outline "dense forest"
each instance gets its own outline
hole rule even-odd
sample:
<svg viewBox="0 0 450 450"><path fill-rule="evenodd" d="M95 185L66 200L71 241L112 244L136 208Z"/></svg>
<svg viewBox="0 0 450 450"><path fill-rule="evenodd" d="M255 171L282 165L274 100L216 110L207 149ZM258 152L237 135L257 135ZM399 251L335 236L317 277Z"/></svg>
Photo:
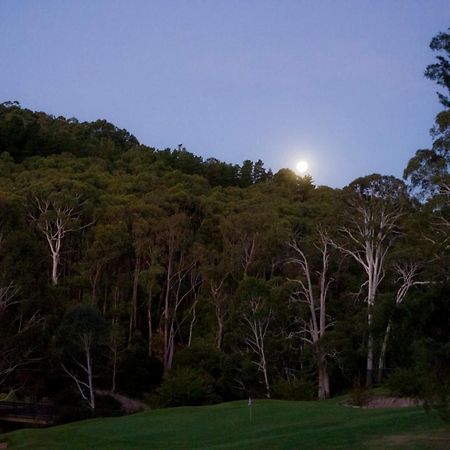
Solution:
<svg viewBox="0 0 450 450"><path fill-rule="evenodd" d="M358 178L341 190L315 185L309 176L301 177L286 168L274 174L260 161L235 165L194 155L183 148L159 150L140 144L132 134L102 119L90 123L27 110L14 101L0 104L0 391L10 398L48 400L61 406L73 405L93 412L102 405L97 391L118 392L162 406L209 403L252 396L292 399L321 399L347 391L383 384L396 394L422 397L445 410L450 388L450 252L450 173L450 33L439 33L430 44L438 55L435 63L427 67L425 75L440 86L439 98L444 110L437 116L432 130L433 146L416 152L405 169L404 179L375 174Z"/></svg>

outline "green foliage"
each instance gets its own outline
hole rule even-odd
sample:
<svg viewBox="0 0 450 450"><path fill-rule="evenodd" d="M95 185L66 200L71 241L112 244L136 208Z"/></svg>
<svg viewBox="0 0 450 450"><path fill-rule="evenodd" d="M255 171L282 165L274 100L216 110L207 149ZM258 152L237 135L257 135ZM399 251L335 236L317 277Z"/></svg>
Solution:
<svg viewBox="0 0 450 450"><path fill-rule="evenodd" d="M372 396L372 394L370 390L366 388L365 384L359 378L354 381L353 387L349 393L349 404L353 406L363 407L368 403Z"/></svg>
<svg viewBox="0 0 450 450"><path fill-rule="evenodd" d="M109 395L98 395L96 399L96 415L99 417L115 416L123 414L122 406L113 396Z"/></svg>
<svg viewBox="0 0 450 450"><path fill-rule="evenodd" d="M81 304L69 308L65 314L60 324L56 338L57 343L63 346L64 350L71 352L84 351L87 340L92 345L97 345L104 331L104 322L98 309L90 305Z"/></svg>
<svg viewBox="0 0 450 450"><path fill-rule="evenodd" d="M202 370L216 380L220 378L224 369L226 354L209 343L204 341L198 341L191 346L191 347L180 350L176 355L174 361L174 368L185 368L198 369Z"/></svg>
<svg viewBox="0 0 450 450"><path fill-rule="evenodd" d="M123 360L120 365L118 376L118 391L133 397L141 398L147 393L159 386L161 382L163 373L163 367L161 363L157 358L148 358L147 350L141 337L135 337L129 346Z"/></svg>
<svg viewBox="0 0 450 450"><path fill-rule="evenodd" d="M136 138L125 130L121 130L105 120L99 120L89 123L80 123L75 119L67 119L48 115L42 112L33 112L27 109L22 109L17 103L7 102L0 105L0 150L9 152L15 161L22 161L28 157L38 155L46 156L57 153L69 152L79 156L98 155L104 157L110 157L128 149L132 146L139 144Z"/></svg>
<svg viewBox="0 0 450 450"><path fill-rule="evenodd" d="M291 378L287 379L279 379L273 386L273 398L285 400L294 400L298 401L313 400L316 396L316 388L314 384L310 381L306 379L300 378Z"/></svg>
<svg viewBox="0 0 450 450"><path fill-rule="evenodd" d="M387 377L385 384L391 395L402 397L418 397L422 395L424 387L423 385L423 381L420 376L414 368L399 368Z"/></svg>
<svg viewBox="0 0 450 450"><path fill-rule="evenodd" d="M88 355L94 362L94 380L100 389L111 389L137 397L149 395L163 405L200 404L266 394L262 379L270 380L275 396L285 399L313 399L318 347L307 345L308 305L289 301L293 287L289 279L301 281L296 267L285 262L289 255L287 243L295 237L309 255L318 245L318 225L335 241L344 225L357 223L347 203L351 196L370 198L374 206L387 205L404 213L396 228L393 248L384 270L370 330L367 325L366 290L361 267L335 249L330 252L329 270L332 279L327 304L330 326L319 347L329 356L328 366L333 392L347 390L363 370L368 331L373 332L375 353L379 353L387 323L392 318L393 328L385 360L396 370L388 382L396 393L405 388L421 392L430 406L445 412L448 393L448 293L445 286L448 279L447 230L434 224L450 222L448 199L438 193L449 183L449 111L442 111L435 120L432 149L418 151L404 173L411 186L434 197L425 205L411 200L405 184L394 177L375 174L355 179L345 191L314 185L310 176L300 177L287 168L274 174L260 161L245 160L241 166L194 155L182 147L160 150L142 145L129 132L103 120L88 123L31 111L12 101L0 105L0 353L0 381L6 391L20 387L22 396L50 397L60 405L81 408L82 403L61 368L63 364L78 376ZM395 263L417 261L421 280L430 280L401 305L394 306L399 284L393 269ZM448 89L448 35L442 32L432 41L432 49L440 52L436 64L427 68L427 76ZM321 263L319 254L311 259L311 291L315 295L321 290L315 272ZM365 391L356 386L352 395L356 404L364 403ZM2 302L9 286L17 288L13 301ZM418 379L408 379L407 368L413 367ZM46 231L62 241L52 246ZM58 280L50 284L56 260ZM54 227L62 221L67 229L61 231ZM281 379L295 372L298 378ZM263 378L262 359L267 369ZM422 387L413 387L420 378ZM443 105L449 100L442 94Z"/></svg>
<svg viewBox="0 0 450 450"><path fill-rule="evenodd" d="M439 32L431 41L430 46L431 50L441 53L436 58L438 62L427 66L425 73L426 77L436 82L441 87L450 92L450 62L449 58L450 54L450 27L448 32ZM450 101L449 97L439 92L437 92L439 99L443 106L450 109Z"/></svg>
<svg viewBox="0 0 450 450"><path fill-rule="evenodd" d="M174 359L174 370L185 369L200 370L213 380L213 386L216 397L221 400L232 400L245 397L250 392L256 395L257 391L253 387L258 384L254 366L248 358L248 355L242 355L238 353L230 354L218 349L213 344L203 340L197 340L191 347L183 349L177 352Z"/></svg>
<svg viewBox="0 0 450 450"><path fill-rule="evenodd" d="M200 405L218 402L219 398L215 392L213 378L204 371L200 369L180 368L170 373L163 381L158 391L160 405L165 406Z"/></svg>
<svg viewBox="0 0 450 450"><path fill-rule="evenodd" d="M404 172L404 178L409 180L411 187L416 195L423 199L429 199L434 197L435 202L440 206L446 203L446 197L442 195L448 187L450 177L449 172L450 162L449 158L450 126L450 100L448 94L450 90L450 34L446 32L440 32L431 41L430 48L439 53L436 58L437 62L426 67L425 76L434 81L447 93L437 92L438 98L445 109L436 116L435 124L431 131L433 139L432 149L419 149L413 158L411 158Z"/></svg>

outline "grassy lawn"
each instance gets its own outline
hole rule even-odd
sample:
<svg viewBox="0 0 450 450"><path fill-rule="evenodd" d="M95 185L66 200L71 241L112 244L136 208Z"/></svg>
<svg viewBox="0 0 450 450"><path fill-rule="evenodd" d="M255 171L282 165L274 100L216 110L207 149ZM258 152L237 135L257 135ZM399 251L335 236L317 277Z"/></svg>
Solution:
<svg viewBox="0 0 450 450"><path fill-rule="evenodd" d="M106 449L111 450L142 449L175 449L179 448L206 449L314 449L330 448L351 449L446 449L450 448L450 427L446 425L434 414L427 414L420 408L370 410L341 407L336 400L320 402L299 402L256 400L253 406L251 422L247 403L242 401L202 407L185 407L151 411L125 417L88 420L45 429L25 430L16 431L0 437L8 441L8 449L52 450L61 449L67 450Z"/></svg>

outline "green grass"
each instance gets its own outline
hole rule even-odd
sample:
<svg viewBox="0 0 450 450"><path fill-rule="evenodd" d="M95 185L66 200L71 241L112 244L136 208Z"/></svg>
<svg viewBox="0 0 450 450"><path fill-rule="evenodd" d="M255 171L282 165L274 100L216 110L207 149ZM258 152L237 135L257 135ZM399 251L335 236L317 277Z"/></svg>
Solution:
<svg viewBox="0 0 450 450"><path fill-rule="evenodd" d="M0 437L8 442L8 449L82 450L91 449L125 450L130 449L312 449L384 449L389 448L408 449L450 449L450 429L433 413L427 414L420 408L370 410L342 407L337 400L318 402L299 402L256 400L253 407L251 422L246 402L231 402L213 406L176 408L151 411L124 417L88 420L45 429L29 429L16 431Z"/></svg>

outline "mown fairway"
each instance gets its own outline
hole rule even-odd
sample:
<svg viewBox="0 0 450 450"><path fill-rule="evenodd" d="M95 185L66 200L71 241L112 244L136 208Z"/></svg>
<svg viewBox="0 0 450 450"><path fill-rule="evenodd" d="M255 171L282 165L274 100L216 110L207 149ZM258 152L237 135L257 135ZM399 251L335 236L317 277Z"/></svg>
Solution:
<svg viewBox="0 0 450 450"><path fill-rule="evenodd" d="M79 450L92 449L124 450L129 449L171 449L184 448L207 449L314 449L321 448L364 449L392 448L407 449L450 449L450 429L434 414L427 414L419 408L371 410L343 407L335 400L323 402L295 402L259 400L254 403L251 422L246 402L234 402L211 406L177 408L151 411L125 417L89 420L41 430L21 430L2 436L8 443L8 449L52 450L57 449Z"/></svg>

